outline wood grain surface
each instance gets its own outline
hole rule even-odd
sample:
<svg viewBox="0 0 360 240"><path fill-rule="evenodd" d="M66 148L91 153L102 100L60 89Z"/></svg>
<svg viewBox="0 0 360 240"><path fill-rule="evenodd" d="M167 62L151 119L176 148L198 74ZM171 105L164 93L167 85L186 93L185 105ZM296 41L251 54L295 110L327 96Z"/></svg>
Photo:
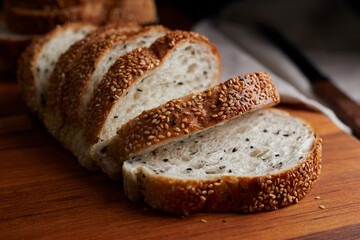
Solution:
<svg viewBox="0 0 360 240"><path fill-rule="evenodd" d="M309 121L317 128L323 140L323 163L322 174L310 193L297 204L275 211L250 214L226 213L198 213L183 218L158 212L141 203L131 203L124 195L121 182L112 181L100 172L90 172L79 166L75 158L61 147L46 131L37 119L29 113L19 94L15 81L0 81L0 239L360 239L360 189L357 185L360 181L360 142L353 137L343 132L321 114L310 111L303 107L280 106L293 114ZM325 209L318 208L324 204ZM314 198L320 195L320 199Z"/></svg>

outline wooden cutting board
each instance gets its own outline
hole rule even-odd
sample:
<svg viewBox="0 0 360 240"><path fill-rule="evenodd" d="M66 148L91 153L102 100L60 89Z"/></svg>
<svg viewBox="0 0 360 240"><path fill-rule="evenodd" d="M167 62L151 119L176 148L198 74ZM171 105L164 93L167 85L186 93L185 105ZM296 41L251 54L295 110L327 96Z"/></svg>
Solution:
<svg viewBox="0 0 360 240"><path fill-rule="evenodd" d="M360 189L357 184L360 180L360 142L353 137L343 132L321 114L310 111L304 108L295 110L286 105L281 107L295 115L308 120L318 129L323 141L323 166L320 178L310 193L297 204L276 211L251 214L225 213L199 213L184 217L180 217L161 213L152 209L141 203L133 203L127 200L122 190L122 184L111 180L99 172L90 172L79 166L76 159L51 138L39 122L28 111L19 94L15 81L0 82L0 239L159 239L360 239ZM320 209L318 205L324 205L326 209Z"/></svg>

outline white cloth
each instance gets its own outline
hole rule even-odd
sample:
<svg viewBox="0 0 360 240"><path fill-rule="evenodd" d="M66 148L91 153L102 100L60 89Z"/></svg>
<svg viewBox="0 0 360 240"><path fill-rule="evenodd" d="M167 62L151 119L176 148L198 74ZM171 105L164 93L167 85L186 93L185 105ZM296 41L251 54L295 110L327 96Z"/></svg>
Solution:
<svg viewBox="0 0 360 240"><path fill-rule="evenodd" d="M281 96L281 101L285 103L302 103L312 109L323 112L327 117L343 130L349 133L351 132L350 128L343 124L329 108L325 107L313 93L310 84L306 78L290 60L278 49L266 40L252 28L254 22L249 15L255 18L260 14L262 18L256 20L267 21L265 15L257 8L254 15L251 15L251 1L245 1L236 4L230 7L226 10L215 20L204 20L195 25L193 31L200 33L208 37L219 49L222 61L222 81L240 74L256 71L267 71L270 75ZM316 48L316 51L305 51L308 56L320 66L320 69L333 79L346 78L346 82L340 84L333 82L337 85L341 85L341 89L360 104L360 56L353 52L348 56L346 50L342 52L342 58L343 62L334 61L334 56L339 56L339 51L329 53L326 49L322 51ZM246 21L237 20L238 16L243 19L246 17ZM247 11L244 11L244 5L247 6ZM351 71L346 71L345 69L351 69ZM334 68L328 69L329 66ZM283 3L285 1L277 1ZM297 1L289 1L293 3Z"/></svg>

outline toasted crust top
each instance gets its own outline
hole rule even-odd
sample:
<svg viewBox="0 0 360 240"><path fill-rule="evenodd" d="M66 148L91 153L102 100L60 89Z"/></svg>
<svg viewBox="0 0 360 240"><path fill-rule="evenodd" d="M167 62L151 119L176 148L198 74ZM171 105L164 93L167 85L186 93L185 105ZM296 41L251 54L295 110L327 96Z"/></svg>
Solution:
<svg viewBox="0 0 360 240"><path fill-rule="evenodd" d="M270 76L264 72L254 72L256 73L244 74L199 93L193 93L181 98L171 100L165 104L153 109L145 111L118 129L119 149L117 154L120 159L125 160L134 155L146 150L150 150L174 139L206 129L245 113L253 110L274 105L279 103L280 99L279 95L271 81Z"/></svg>
<svg viewBox="0 0 360 240"><path fill-rule="evenodd" d="M215 46L211 43L203 36L196 33L180 31L174 31L168 33L154 42L149 48L145 47L141 47L119 58L112 66L98 87L88 106L85 122L85 126L90 126L85 133L87 141L91 143L95 143L99 141L99 136L110 112L117 102L129 89L133 84L152 70L161 65L169 54L179 45L185 42L202 42L209 45L215 55L220 56Z"/></svg>

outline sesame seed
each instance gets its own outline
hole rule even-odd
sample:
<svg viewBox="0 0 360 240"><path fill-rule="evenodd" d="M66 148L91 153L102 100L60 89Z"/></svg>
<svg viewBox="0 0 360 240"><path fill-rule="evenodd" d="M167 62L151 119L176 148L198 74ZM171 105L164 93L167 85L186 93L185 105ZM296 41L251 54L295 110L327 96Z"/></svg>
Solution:
<svg viewBox="0 0 360 240"><path fill-rule="evenodd" d="M166 159L163 159L164 162L166 162L170 159L164 158Z"/></svg>
<svg viewBox="0 0 360 240"><path fill-rule="evenodd" d="M219 166L219 169L222 170L227 166Z"/></svg>
<svg viewBox="0 0 360 240"><path fill-rule="evenodd" d="M320 199L320 196L316 196L315 199Z"/></svg>
<svg viewBox="0 0 360 240"><path fill-rule="evenodd" d="M279 154L275 154L275 157L279 157L280 155Z"/></svg>
<svg viewBox="0 0 360 240"><path fill-rule="evenodd" d="M201 219L200 222L203 223L207 223L207 220L205 219Z"/></svg>
<svg viewBox="0 0 360 240"><path fill-rule="evenodd" d="M177 124L177 120L175 119L173 119L173 125L176 125Z"/></svg>
<svg viewBox="0 0 360 240"><path fill-rule="evenodd" d="M323 205L319 205L319 208L324 210L325 208L325 206Z"/></svg>
<svg viewBox="0 0 360 240"><path fill-rule="evenodd" d="M191 170L192 172L192 168L187 168L186 170L190 172Z"/></svg>

